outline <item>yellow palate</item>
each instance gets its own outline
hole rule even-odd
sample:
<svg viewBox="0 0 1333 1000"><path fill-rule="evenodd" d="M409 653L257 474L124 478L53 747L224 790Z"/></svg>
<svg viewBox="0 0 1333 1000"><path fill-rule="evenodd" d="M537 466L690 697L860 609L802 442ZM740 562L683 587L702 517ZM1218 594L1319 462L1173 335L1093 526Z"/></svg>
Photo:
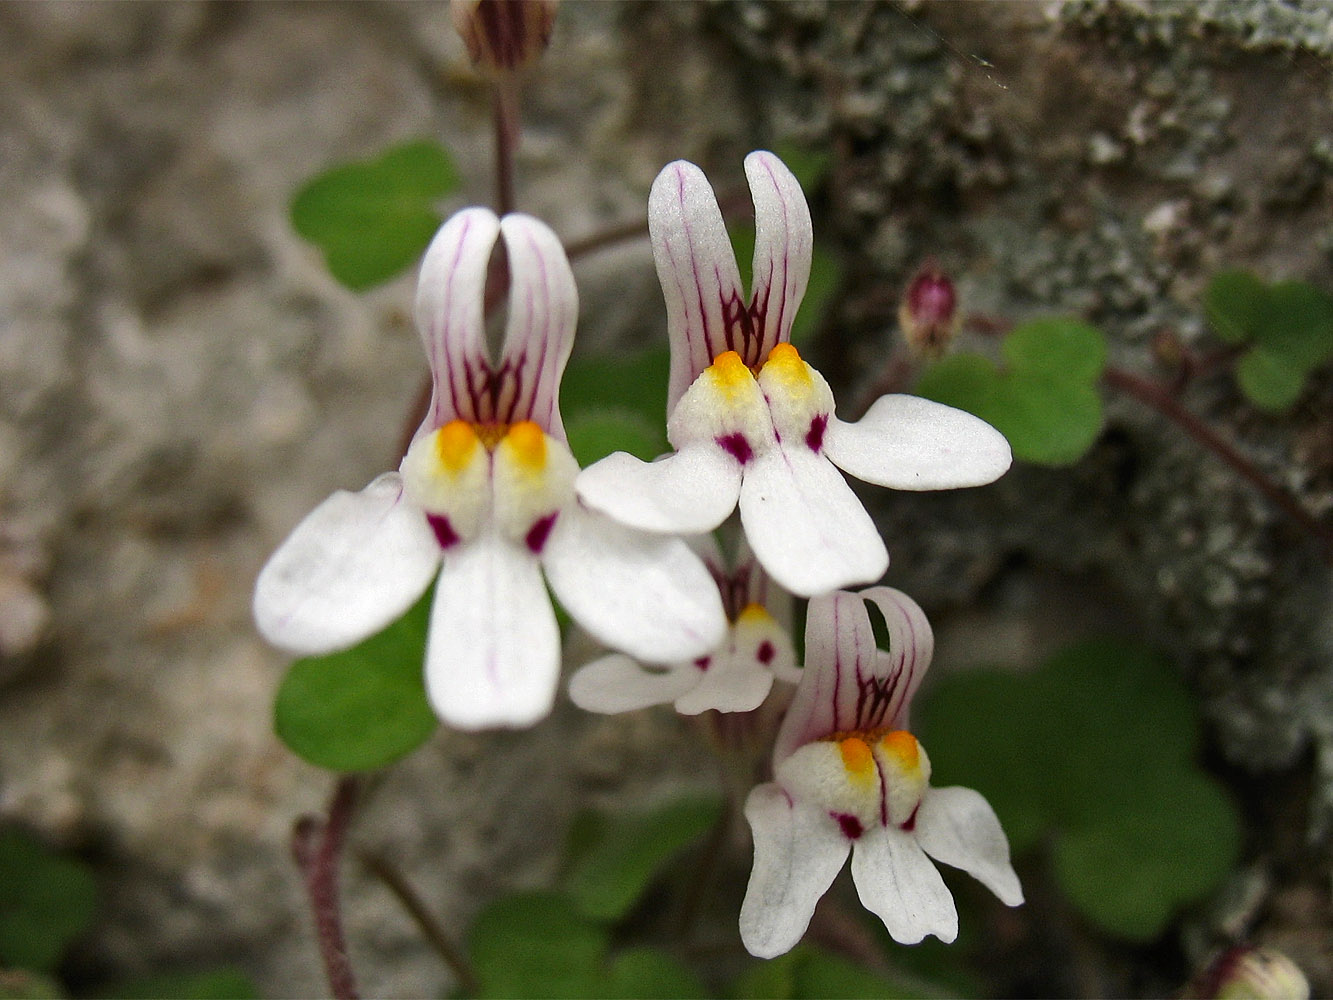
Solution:
<svg viewBox="0 0 1333 1000"><path fill-rule="evenodd" d="M707 371L714 386L730 395L734 395L743 390L745 386L753 382L753 375L736 351L727 351L717 356Z"/></svg>
<svg viewBox="0 0 1333 1000"><path fill-rule="evenodd" d="M538 471L545 467L546 459L546 437L541 427L532 421L522 421L509 427L505 440L516 463L521 467L529 471Z"/></svg>
<svg viewBox="0 0 1333 1000"><path fill-rule="evenodd" d="M920 762L919 743L911 733L903 730L889 732L884 735L881 741L881 746L885 753L897 761L904 770L914 770L918 768Z"/></svg>
<svg viewBox="0 0 1333 1000"><path fill-rule="evenodd" d="M844 767L850 777L859 784L868 784L876 777L876 771L872 751L864 741L858 737L849 737L841 740L838 744Z"/></svg>
<svg viewBox="0 0 1333 1000"><path fill-rule="evenodd" d="M462 420L456 419L440 427L436 435L436 451L440 464L452 474L456 474L466 467L472 459L476 449L481 442L472 424Z"/></svg>
<svg viewBox="0 0 1333 1000"><path fill-rule="evenodd" d="M778 378L788 389L808 389L812 384L808 367L795 347L788 343L782 342L772 348L762 369L763 373Z"/></svg>
<svg viewBox="0 0 1333 1000"><path fill-rule="evenodd" d="M764 606L756 602L751 602L744 607L736 618L736 622L760 622L770 620L771 617Z"/></svg>

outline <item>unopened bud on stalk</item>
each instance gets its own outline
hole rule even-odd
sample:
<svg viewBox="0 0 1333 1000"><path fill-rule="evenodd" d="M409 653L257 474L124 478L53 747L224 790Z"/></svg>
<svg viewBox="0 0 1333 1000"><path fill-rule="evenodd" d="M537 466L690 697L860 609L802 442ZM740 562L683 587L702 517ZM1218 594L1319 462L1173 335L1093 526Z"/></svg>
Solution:
<svg viewBox="0 0 1333 1000"><path fill-rule="evenodd" d="M1222 953L1188 991L1187 995L1215 1000L1308 1000L1311 994L1308 980L1297 965L1284 954L1271 948L1239 946Z"/></svg>
<svg viewBox="0 0 1333 1000"><path fill-rule="evenodd" d="M938 358L944 353L959 328L956 291L952 280L931 261L926 261L907 285L899 309L899 321L906 344L915 356L930 359Z"/></svg>
<svg viewBox="0 0 1333 1000"><path fill-rule="evenodd" d="M452 0L451 10L455 26L467 47L471 59L478 67L495 72L512 73L534 61L547 48L555 17L557 0Z"/></svg>

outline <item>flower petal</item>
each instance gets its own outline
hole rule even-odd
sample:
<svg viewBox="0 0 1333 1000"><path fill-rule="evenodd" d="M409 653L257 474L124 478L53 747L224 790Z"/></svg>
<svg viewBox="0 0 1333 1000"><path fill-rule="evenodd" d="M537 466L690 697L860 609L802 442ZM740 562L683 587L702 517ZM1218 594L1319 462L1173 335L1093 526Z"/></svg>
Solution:
<svg viewBox="0 0 1333 1000"><path fill-rule="evenodd" d="M898 589L880 586L860 591L860 597L874 604L883 616L889 637L890 649L879 651L874 671L877 677L886 679L888 695L877 719L869 720L871 728L909 729L909 705L933 657L934 644L933 631L924 613L914 600Z"/></svg>
<svg viewBox="0 0 1333 1000"><path fill-rule="evenodd" d="M773 759L775 767L802 746L838 732L851 732L868 728L861 725L861 713L878 655L870 622L861 598L851 593L841 591L812 598L807 608L804 670L791 704L781 724L775 741Z"/></svg>
<svg viewBox="0 0 1333 1000"><path fill-rule="evenodd" d="M504 424L532 419L556 440L566 441L559 411L559 382L571 350L578 314L577 288L561 242L552 230L539 220L526 215L509 214L500 221L509 261L510 288L507 327L499 370L509 374L514 389L505 384L497 401L497 419Z"/></svg>
<svg viewBox="0 0 1333 1000"><path fill-rule="evenodd" d="M558 682L560 654L558 626L534 555L492 531L445 554L432 611L426 658L426 685L430 703L443 721L462 730L498 726L521 727L535 723L550 712Z"/></svg>
<svg viewBox="0 0 1333 1000"><path fill-rule="evenodd" d="M833 419L825 432L824 449L831 461L853 477L872 484L902 490L934 490L984 485L1000 477L1013 462L1009 444L1002 434L980 418L944 404L909 395L886 395L877 400L859 421L851 423Z"/></svg>
<svg viewBox="0 0 1333 1000"><path fill-rule="evenodd" d="M432 401L423 427L430 430L457 418L473 422L490 417L477 411L469 390L469 371L482 376L485 354L483 299L489 260L501 223L489 209L474 207L455 214L443 225L430 244L423 259L416 298L416 316L432 375Z"/></svg>
<svg viewBox="0 0 1333 1000"><path fill-rule="evenodd" d="M927 789L917 813L915 835L921 847L936 860L967 872L986 886L1007 906L1017 906L1023 902L1023 892L1010 860L1008 841L992 808L983 796L974 790L957 786Z"/></svg>
<svg viewBox="0 0 1333 1000"><path fill-rule="evenodd" d="M278 647L302 655L319 655L350 647L376 633L406 612L428 586L440 562L440 549L422 512L404 500L400 475L387 472L358 493L338 491L307 515L272 556L257 578L253 602L255 620L261 634Z"/></svg>
<svg viewBox="0 0 1333 1000"><path fill-rule="evenodd" d="M953 899L938 871L911 834L891 826L872 828L854 844L851 866L852 877L863 905L880 917L892 938L902 944L916 944L932 933L947 944L956 938L958 926L957 914Z"/></svg>
<svg viewBox="0 0 1333 1000"><path fill-rule="evenodd" d="M644 530L674 534L694 534L708 532L720 525L735 507L741 484L741 468L735 459L710 443L700 443L648 464L624 452L614 453L586 468L576 479L576 491L589 506L628 526Z"/></svg>
<svg viewBox="0 0 1333 1000"><path fill-rule="evenodd" d="M807 286L811 263L813 232L809 208L799 183L789 169L772 152L754 151L746 157L745 168L754 203L756 231L751 302L751 312L762 335L759 357L766 358L774 345L790 339L791 326Z"/></svg>
<svg viewBox="0 0 1333 1000"><path fill-rule="evenodd" d="M738 648L736 630L734 626L725 646L709 658L705 669L698 672L697 683L675 700L675 709L684 715L696 715L709 710L724 712L748 712L760 707L772 687L773 675L755 656L752 648Z"/></svg>
<svg viewBox="0 0 1333 1000"><path fill-rule="evenodd" d="M699 558L681 539L632 530L585 509L575 501L561 511L542 556L549 585L571 616L601 642L648 663L675 663L708 654L722 643L727 625L717 587Z"/></svg>
<svg viewBox="0 0 1333 1000"><path fill-rule="evenodd" d="M588 711L610 714L636 710L655 705L670 703L694 687L702 674L691 663L676 665L664 671L650 671L631 658L619 653L613 653L593 661L576 671L569 681L569 695L576 706Z"/></svg>
<svg viewBox="0 0 1333 1000"><path fill-rule="evenodd" d="M773 958L790 950L803 936L819 900L843 866L850 844L827 814L793 802L780 786L770 783L755 787L746 800L745 813L754 837L754 863L739 918L741 936L747 950L758 958Z"/></svg>
<svg viewBox="0 0 1333 1000"><path fill-rule="evenodd" d="M743 346L733 342L739 316L746 310L733 250L713 192L701 169L683 159L666 165L655 180L649 197L649 227L655 261L666 304L672 358L668 402L668 414L692 382L720 353Z"/></svg>
<svg viewBox="0 0 1333 1000"><path fill-rule="evenodd" d="M799 444L790 448L778 446L759 454L744 470L738 504L746 537L760 563L775 582L793 593L807 597L852 584L872 582L883 574L890 558L872 519L840 474L827 460Z"/></svg>

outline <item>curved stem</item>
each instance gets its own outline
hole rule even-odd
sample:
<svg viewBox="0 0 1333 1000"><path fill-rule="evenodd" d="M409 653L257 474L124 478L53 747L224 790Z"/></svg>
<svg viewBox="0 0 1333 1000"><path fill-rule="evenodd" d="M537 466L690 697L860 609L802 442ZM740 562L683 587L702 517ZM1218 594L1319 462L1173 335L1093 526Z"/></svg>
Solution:
<svg viewBox="0 0 1333 1000"><path fill-rule="evenodd" d="M356 777L343 776L336 785L325 819L308 816L300 818L294 827L292 844L293 854L305 881L320 950L331 993L336 1000L358 1000L359 994L349 956L342 922L339 891L339 862L352 816L359 786Z"/></svg>
<svg viewBox="0 0 1333 1000"><path fill-rule="evenodd" d="M519 137L518 102L518 85L513 73L501 73L495 84L493 105L495 134L497 214L502 216L513 211L515 206L514 159Z"/></svg>
<svg viewBox="0 0 1333 1000"><path fill-rule="evenodd" d="M453 972L463 993L473 995L480 991L480 984L471 965L462 951L427 908L417 893L401 872L387 858L372 852L364 851L359 853L360 860L394 895L413 919L449 969Z"/></svg>
<svg viewBox="0 0 1333 1000"><path fill-rule="evenodd" d="M1174 422L1191 437L1214 453L1319 542L1324 560L1333 565L1333 532L1308 513L1291 494L1284 490L1233 446L1192 413L1184 408L1164 386L1114 366L1107 366L1102 375L1107 384L1143 402Z"/></svg>

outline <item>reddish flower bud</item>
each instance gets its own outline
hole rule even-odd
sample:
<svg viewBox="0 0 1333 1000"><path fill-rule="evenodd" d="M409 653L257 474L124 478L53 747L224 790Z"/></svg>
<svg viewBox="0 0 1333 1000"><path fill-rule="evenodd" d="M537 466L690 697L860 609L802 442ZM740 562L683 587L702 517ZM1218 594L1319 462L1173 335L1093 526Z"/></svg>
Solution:
<svg viewBox="0 0 1333 1000"><path fill-rule="evenodd" d="M899 321L906 344L915 355L926 358L937 358L945 352L959 326L956 291L952 280L931 261L926 261L906 287L899 309Z"/></svg>
<svg viewBox="0 0 1333 1000"><path fill-rule="evenodd" d="M554 22L557 0L453 0L451 7L455 26L467 47L472 61L481 68L504 73L517 71L535 60L547 47Z"/></svg>
<svg viewBox="0 0 1333 1000"><path fill-rule="evenodd" d="M1198 979L1185 989L1185 995L1210 1000L1306 1000L1310 995L1310 986L1302 971L1285 955L1269 947L1236 946L1221 954Z"/></svg>

